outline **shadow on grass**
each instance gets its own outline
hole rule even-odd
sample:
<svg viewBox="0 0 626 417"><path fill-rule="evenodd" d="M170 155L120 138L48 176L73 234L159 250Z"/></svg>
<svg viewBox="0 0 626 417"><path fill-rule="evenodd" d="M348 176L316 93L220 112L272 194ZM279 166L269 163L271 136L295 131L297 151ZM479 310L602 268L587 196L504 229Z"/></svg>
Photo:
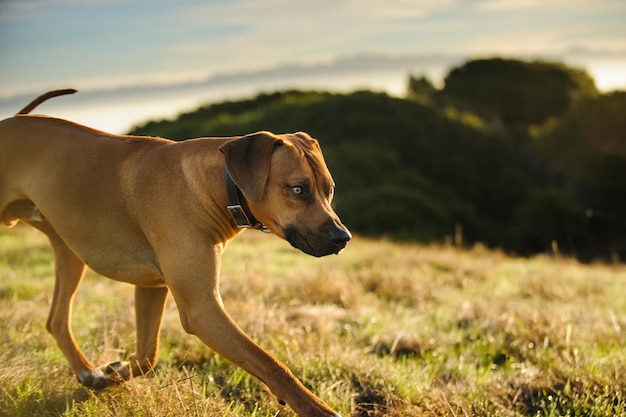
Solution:
<svg viewBox="0 0 626 417"><path fill-rule="evenodd" d="M0 391L0 416L4 415L17 417L36 416L55 416L64 415L78 403L82 403L92 398L92 395L87 389L80 387L65 390L61 392L51 392L42 387L38 381L23 381L22 383L7 387L3 387Z"/></svg>

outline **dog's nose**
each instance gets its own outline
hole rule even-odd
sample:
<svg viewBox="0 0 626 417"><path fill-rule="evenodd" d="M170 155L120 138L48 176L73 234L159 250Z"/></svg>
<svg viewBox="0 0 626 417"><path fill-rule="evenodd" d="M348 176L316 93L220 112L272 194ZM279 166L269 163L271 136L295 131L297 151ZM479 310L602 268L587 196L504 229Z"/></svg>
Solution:
<svg viewBox="0 0 626 417"><path fill-rule="evenodd" d="M336 227L330 230L330 240L337 248L339 250L343 249L347 245L348 241L353 237L348 230L343 228Z"/></svg>

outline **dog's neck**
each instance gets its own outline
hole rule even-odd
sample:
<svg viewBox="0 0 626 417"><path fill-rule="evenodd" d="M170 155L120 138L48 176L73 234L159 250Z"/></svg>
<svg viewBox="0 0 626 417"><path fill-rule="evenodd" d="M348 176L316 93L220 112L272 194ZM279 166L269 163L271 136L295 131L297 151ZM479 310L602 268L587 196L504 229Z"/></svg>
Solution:
<svg viewBox="0 0 626 417"><path fill-rule="evenodd" d="M227 209L231 216L237 228L246 228L260 230L264 232L269 232L269 229L255 218L254 216L241 202L244 198L240 190L232 179L226 168L225 167L224 174L225 184L229 201L228 202Z"/></svg>

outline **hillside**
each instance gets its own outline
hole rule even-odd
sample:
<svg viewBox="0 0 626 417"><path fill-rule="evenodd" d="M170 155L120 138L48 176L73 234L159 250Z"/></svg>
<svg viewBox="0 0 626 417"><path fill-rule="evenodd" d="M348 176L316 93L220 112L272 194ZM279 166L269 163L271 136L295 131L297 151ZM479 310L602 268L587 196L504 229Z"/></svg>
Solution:
<svg viewBox="0 0 626 417"><path fill-rule="evenodd" d="M394 98L381 93L362 91L347 94L307 91L287 91L261 95L247 100L222 102L205 106L172 120L153 121L137 127L131 132L182 140L193 137L243 134L261 130L280 132L306 131L320 140L329 166L337 183L336 208L348 226L358 233L367 236L429 242L460 239L470 244L478 242L523 255L557 250L585 259L619 259L626 255L626 191L626 154L614 152L624 148L626 133L622 115L626 109L626 93L599 95L591 80L584 72L567 68L559 64L529 63L496 59L455 69L450 74L443 89L437 90L425 80L411 80L408 98ZM477 94L483 85L491 85L488 94ZM505 87L517 81L518 89Z"/></svg>

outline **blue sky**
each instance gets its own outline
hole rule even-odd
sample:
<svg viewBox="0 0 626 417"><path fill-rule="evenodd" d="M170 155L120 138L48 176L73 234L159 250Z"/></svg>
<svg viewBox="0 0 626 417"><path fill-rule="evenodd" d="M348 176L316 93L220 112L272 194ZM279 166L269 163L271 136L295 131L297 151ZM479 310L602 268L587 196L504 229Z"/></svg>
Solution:
<svg viewBox="0 0 626 417"><path fill-rule="evenodd" d="M302 1L264 0L0 0L0 97L72 85L81 88L104 88L133 84L167 83L207 77L214 74L255 70L292 63L313 64L332 60L339 57L369 53L400 54L441 53L483 55L561 54L575 48L607 54L626 56L626 1L620 0L331 0Z"/></svg>

